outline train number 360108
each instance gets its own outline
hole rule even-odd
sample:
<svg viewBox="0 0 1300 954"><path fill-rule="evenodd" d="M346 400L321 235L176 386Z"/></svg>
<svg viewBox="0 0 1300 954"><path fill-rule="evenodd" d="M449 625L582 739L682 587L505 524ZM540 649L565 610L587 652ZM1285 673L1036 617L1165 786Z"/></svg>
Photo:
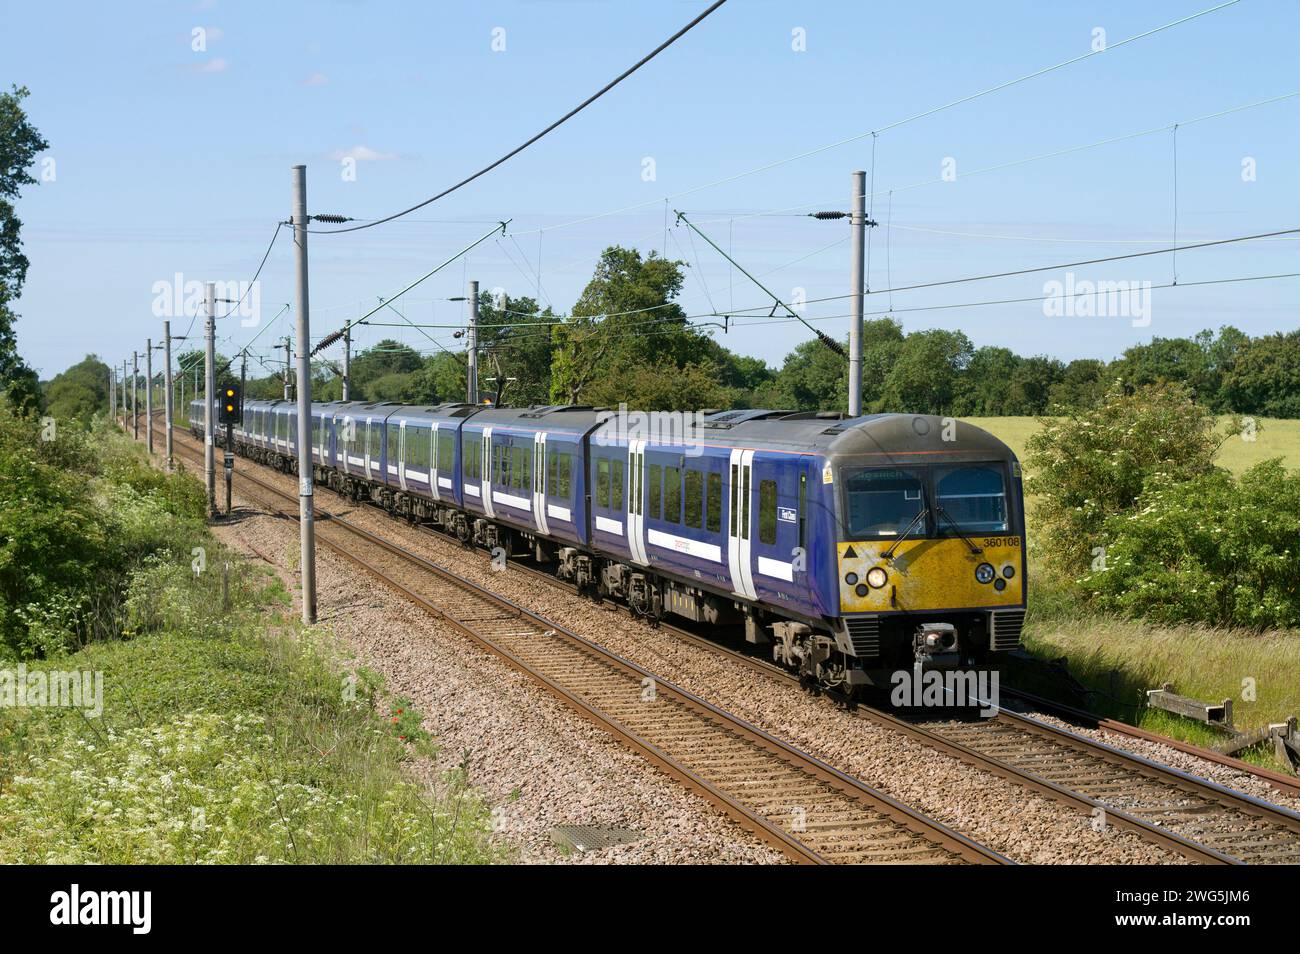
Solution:
<svg viewBox="0 0 1300 954"><path fill-rule="evenodd" d="M986 538L981 541L981 546L986 549L1007 547L1012 548L1017 548L1021 545L1018 537L1012 537L1008 538L1000 537L995 538Z"/></svg>

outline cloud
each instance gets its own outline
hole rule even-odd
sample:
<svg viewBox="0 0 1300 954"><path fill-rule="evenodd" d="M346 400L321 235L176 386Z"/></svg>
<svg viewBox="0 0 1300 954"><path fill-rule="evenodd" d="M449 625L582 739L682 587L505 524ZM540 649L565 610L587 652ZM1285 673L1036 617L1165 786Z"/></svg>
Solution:
<svg viewBox="0 0 1300 954"><path fill-rule="evenodd" d="M358 145L344 150L336 150L328 155L328 158L334 161L341 161L348 158L358 161L387 161L399 159L396 153L382 153L363 145Z"/></svg>
<svg viewBox="0 0 1300 954"><path fill-rule="evenodd" d="M315 72L302 81L302 85L311 86L323 86L328 84L329 80L327 74L320 72Z"/></svg>
<svg viewBox="0 0 1300 954"><path fill-rule="evenodd" d="M191 68L196 72L205 73L221 73L226 72L229 68L229 63L224 57L216 57L212 59Z"/></svg>

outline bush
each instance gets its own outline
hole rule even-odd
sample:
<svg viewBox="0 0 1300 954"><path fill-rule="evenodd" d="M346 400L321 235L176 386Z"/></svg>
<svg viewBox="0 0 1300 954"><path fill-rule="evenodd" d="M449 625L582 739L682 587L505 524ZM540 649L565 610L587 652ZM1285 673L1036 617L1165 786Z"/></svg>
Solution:
<svg viewBox="0 0 1300 954"><path fill-rule="evenodd" d="M1278 459L1258 463L1238 480L1219 470L1182 483L1153 486L1141 496L1137 512L1113 516L1105 522L1106 548L1102 567L1087 573L1080 582L1101 608L1171 623L1197 621L1219 625L1262 629L1300 626L1300 471L1286 472Z"/></svg>
<svg viewBox="0 0 1300 954"><path fill-rule="evenodd" d="M328 633L302 628L274 607L276 578L236 560L231 573L229 610L221 610L221 583L215 557L198 577L183 565L151 559L130 574L128 605L132 639L91 644L73 654L53 657L40 668L102 673L102 710L96 718L70 708L31 706L0 710L0 863L480 863L502 857L491 841L489 808L466 785L463 769L442 770L431 788L410 779L403 766L412 759L436 757L437 750L407 699L388 700L379 679L363 668L351 671Z"/></svg>
<svg viewBox="0 0 1300 954"><path fill-rule="evenodd" d="M50 441L39 422L0 409L0 654L39 659L93 640L118 635L119 612L131 570L151 555L187 556L203 533L204 499L202 486L181 474L168 475L152 469L141 448L134 446L111 425L99 421L90 434L59 425Z"/></svg>
<svg viewBox="0 0 1300 954"><path fill-rule="evenodd" d="M1044 419L1040 430L1027 441L1028 493L1039 496L1035 513L1050 561L1073 576L1088 569L1094 548L1101 544L1104 525L1109 518L1131 511L1143 490L1216 473L1213 459L1222 440L1214 434L1214 418L1203 408L1195 404L1184 385L1152 384L1125 395L1121 384L1114 385L1096 407L1060 409L1062 416Z"/></svg>

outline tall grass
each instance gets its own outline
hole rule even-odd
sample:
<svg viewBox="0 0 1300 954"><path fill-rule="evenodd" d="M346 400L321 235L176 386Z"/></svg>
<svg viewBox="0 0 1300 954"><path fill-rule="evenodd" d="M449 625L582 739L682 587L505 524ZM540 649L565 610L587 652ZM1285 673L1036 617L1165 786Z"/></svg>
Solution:
<svg viewBox="0 0 1300 954"><path fill-rule="evenodd" d="M392 706L374 674L351 665L327 630L303 628L288 611L282 583L267 571L257 571L204 534L205 568L194 573L189 550L159 544L129 570L126 591L101 618L105 638L28 663L29 670L99 672L103 679L102 714L54 707L0 707L0 863L486 863L504 857L491 838L488 808L466 784L463 766L447 766L431 788L416 783L406 768L415 760L440 757L408 706L396 723L379 714ZM231 567L223 604L222 565Z"/></svg>

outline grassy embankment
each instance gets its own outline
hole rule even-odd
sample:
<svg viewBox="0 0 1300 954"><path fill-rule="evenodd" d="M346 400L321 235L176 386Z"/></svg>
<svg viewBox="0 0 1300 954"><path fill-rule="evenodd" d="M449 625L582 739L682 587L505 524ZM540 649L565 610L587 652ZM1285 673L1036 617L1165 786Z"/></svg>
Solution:
<svg viewBox="0 0 1300 954"><path fill-rule="evenodd" d="M1029 503L1030 610L1025 631L1026 649L1043 659L1067 659L1070 671L1087 687L1098 691L1091 704L1102 713L1175 738L1206 744L1224 740L1223 734L1161 711L1141 708L1144 691L1170 681L1180 693L1210 702L1232 697L1237 727L1254 728L1300 713L1300 632L1257 633L1204 626L1173 627L1094 613L1065 585L1046 575L1034 541L1033 500ZM1254 442L1233 435L1219 452L1218 462L1236 475L1268 457L1281 457L1289 469L1300 467L1300 420L1259 420ZM1039 426L1033 417L968 419L1003 439L1023 460L1025 443ZM1246 759L1277 768L1270 746L1262 746L1243 754ZM1046 693L1066 698L1061 682L1038 684ZM1253 684L1255 700L1242 690Z"/></svg>
<svg viewBox="0 0 1300 954"><path fill-rule="evenodd" d="M94 593L98 636L78 648L79 640L34 659L11 647L0 651L0 669L102 674L102 711L35 705L0 708L0 863L277 863L492 862L501 856L490 840L488 810L465 785L461 770L444 771L434 792L416 784L404 768L411 760L438 756L409 706L386 698L376 676L350 665L326 630L299 626L281 580L224 549L203 525L201 493L183 492L191 477L162 478L127 439L101 428L89 443L100 457L85 478L86 497L119 532L147 534L151 551L122 570L120 593ZM193 547L204 549L206 568L192 572ZM222 565L230 562L228 597L223 608Z"/></svg>

